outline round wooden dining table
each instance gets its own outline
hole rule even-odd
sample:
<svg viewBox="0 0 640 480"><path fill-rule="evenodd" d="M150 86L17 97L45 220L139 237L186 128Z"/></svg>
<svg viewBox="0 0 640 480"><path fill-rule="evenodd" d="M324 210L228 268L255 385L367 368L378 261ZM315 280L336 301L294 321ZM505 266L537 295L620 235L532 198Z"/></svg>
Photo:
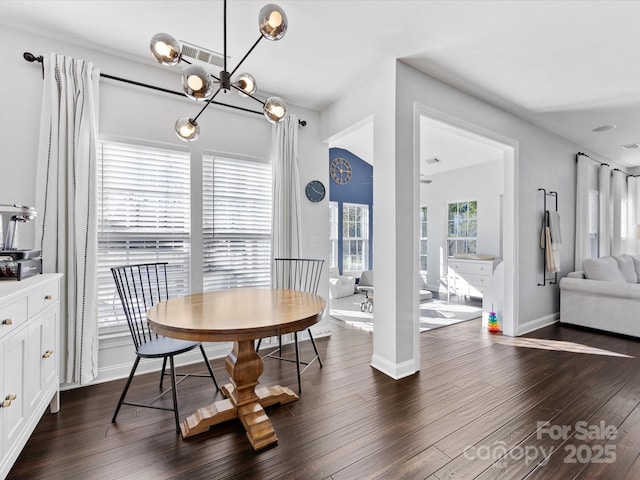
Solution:
<svg viewBox="0 0 640 480"><path fill-rule="evenodd" d="M225 361L226 369L230 376L230 383L221 387L225 399L199 409L182 422L181 427L183 439L207 431L212 426L236 418L243 424L252 447L258 450L277 443L277 437L264 408L272 405L289 403L298 399L297 395L287 387L275 386L256 388L263 370L263 361L255 350L254 341L259 338L282 335L306 329L320 321L326 306L325 300L318 295L293 290L269 288L234 288L226 290L208 292L170 299L157 304L148 310L147 317L151 328L157 333L168 337L205 342L234 341L233 346Z"/></svg>

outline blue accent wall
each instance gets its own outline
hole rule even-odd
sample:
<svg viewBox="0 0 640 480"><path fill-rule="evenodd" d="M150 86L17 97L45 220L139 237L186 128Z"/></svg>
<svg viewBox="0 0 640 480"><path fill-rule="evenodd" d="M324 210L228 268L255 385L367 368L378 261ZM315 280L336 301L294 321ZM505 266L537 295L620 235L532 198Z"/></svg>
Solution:
<svg viewBox="0 0 640 480"><path fill-rule="evenodd" d="M345 184L337 184L330 177L329 197L330 201L338 203L338 238L342 239L342 215L344 203L365 204L369 206L369 269L373 269L373 166L347 150L340 148L329 148L329 166L334 158L342 157L348 160L352 169L352 176L350 181ZM343 271L342 259L343 251L342 242L338 241L338 266L341 274Z"/></svg>

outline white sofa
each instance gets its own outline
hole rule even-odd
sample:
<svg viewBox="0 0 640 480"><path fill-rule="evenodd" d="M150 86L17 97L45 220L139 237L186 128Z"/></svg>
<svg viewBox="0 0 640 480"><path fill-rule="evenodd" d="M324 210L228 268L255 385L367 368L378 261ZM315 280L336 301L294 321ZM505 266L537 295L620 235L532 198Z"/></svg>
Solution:
<svg viewBox="0 0 640 480"><path fill-rule="evenodd" d="M621 256L584 260L582 271L572 272L560 280L560 322L621 334L640 337L640 256L621 255Z"/></svg>
<svg viewBox="0 0 640 480"><path fill-rule="evenodd" d="M337 267L333 267L329 269L330 283L330 297L335 299L353 295L355 291L355 277L340 275Z"/></svg>

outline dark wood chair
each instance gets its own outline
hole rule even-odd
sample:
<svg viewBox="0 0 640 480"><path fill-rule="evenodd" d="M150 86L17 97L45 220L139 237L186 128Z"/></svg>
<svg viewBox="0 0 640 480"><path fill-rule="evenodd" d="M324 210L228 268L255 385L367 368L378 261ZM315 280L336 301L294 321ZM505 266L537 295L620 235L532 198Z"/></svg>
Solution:
<svg viewBox="0 0 640 480"><path fill-rule="evenodd" d="M318 289L324 260L316 259L282 258L276 258L274 261L274 287L301 291L316 294ZM298 386L298 392L301 393L301 375L311 364L317 360L321 369L322 364L318 349L312 334L311 329L307 329L315 354L310 361L300 361L298 341L298 332L294 332L295 359L284 357L282 353L282 336L278 336L278 348L263 356L262 358L271 358L296 363ZM259 351L261 343L261 338L257 344L256 350ZM301 364L305 367L301 371Z"/></svg>
<svg viewBox="0 0 640 480"><path fill-rule="evenodd" d="M201 343L160 336L150 330L146 317L147 310L157 303L169 299L169 286L167 278L167 262L131 265L111 268L112 273L136 350L136 358L112 419L112 423L116 422L117 416L122 405L127 405L173 411L175 416L176 432L180 432L179 413L177 395L177 385L189 376L210 377L218 391L219 388L207 356ZM148 404L124 401L139 363L142 358L163 359L159 388L162 392ZM209 374L176 374L174 356L191 351L199 347ZM169 391L173 394L173 408L153 405ZM171 377L171 388L162 391L165 374ZM170 365L170 371L166 372L167 358ZM181 379L176 382L176 375Z"/></svg>

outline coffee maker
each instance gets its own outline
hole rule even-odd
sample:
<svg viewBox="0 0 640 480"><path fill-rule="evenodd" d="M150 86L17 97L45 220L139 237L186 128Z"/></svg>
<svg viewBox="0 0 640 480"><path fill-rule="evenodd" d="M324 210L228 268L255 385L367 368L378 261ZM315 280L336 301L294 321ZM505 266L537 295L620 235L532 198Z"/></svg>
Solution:
<svg viewBox="0 0 640 480"><path fill-rule="evenodd" d="M42 268L41 251L32 249L22 249L18 247L20 225L30 221L36 217L37 213L34 207L13 204L11 205L0 205L0 278L10 278L19 280L42 272Z"/></svg>

